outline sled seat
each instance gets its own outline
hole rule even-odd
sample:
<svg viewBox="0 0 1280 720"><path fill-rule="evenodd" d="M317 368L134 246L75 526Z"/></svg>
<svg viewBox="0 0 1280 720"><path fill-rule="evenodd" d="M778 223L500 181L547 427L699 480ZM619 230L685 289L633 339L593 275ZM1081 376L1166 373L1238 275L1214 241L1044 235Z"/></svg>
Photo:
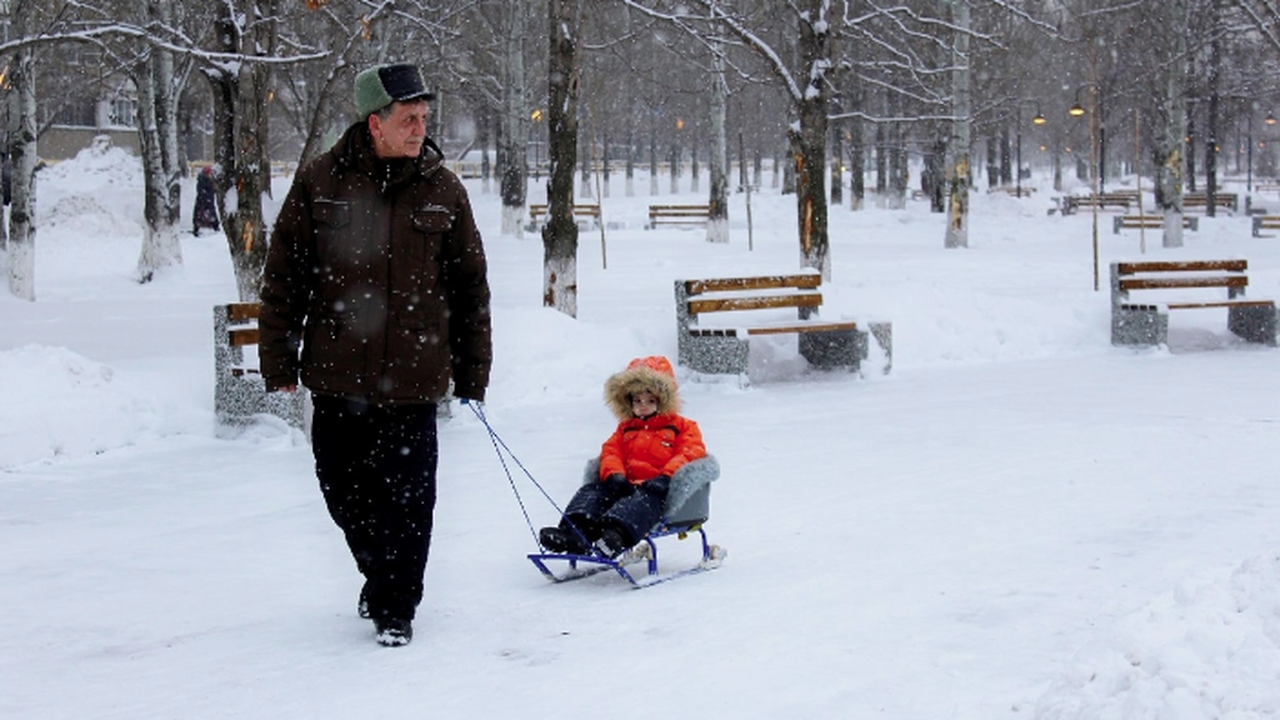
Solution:
<svg viewBox="0 0 1280 720"><path fill-rule="evenodd" d="M667 496L662 521L651 532L665 526L684 526L691 527L705 523L709 517L709 499L712 482L719 477L719 465L714 456L709 455L698 460L692 461L679 469L672 477ZM600 460L596 457L588 461L584 470L583 485L598 481Z"/></svg>
<svg viewBox="0 0 1280 720"><path fill-rule="evenodd" d="M709 455L684 465L672 476L662 518L633 549L615 559L596 554L534 553L527 556L548 579L557 582L572 580L613 569L635 587L644 587L717 567L725 554L724 549L709 543L704 527L709 517L709 502L711 483L719 477L720 467L714 456ZM682 540L697 532L701 546L701 560L696 566L671 573L661 573L659 569L657 540L674 535ZM600 460L596 457L588 461L584 470L583 484L598 482ZM647 576L637 579L624 566L642 560L647 560ZM567 561L569 573L558 575L551 570L547 561ZM579 564L589 565L592 569L580 569Z"/></svg>

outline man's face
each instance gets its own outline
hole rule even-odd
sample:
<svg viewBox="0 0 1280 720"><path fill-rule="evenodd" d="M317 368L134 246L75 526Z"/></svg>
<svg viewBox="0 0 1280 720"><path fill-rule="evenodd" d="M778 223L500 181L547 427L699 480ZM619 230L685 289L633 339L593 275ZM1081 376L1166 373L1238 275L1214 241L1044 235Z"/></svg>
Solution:
<svg viewBox="0 0 1280 720"><path fill-rule="evenodd" d="M369 125L376 155L383 159L406 158L417 157L420 153L426 133L426 124L429 111L426 99L406 102L396 102L392 104L390 113L385 119L376 113L369 116Z"/></svg>

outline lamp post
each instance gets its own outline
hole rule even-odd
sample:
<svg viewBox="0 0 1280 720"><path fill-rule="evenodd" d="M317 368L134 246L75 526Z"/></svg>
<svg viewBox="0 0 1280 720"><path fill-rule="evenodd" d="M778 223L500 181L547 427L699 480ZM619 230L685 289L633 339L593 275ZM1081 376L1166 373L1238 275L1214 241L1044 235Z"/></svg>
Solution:
<svg viewBox="0 0 1280 720"><path fill-rule="evenodd" d="M1022 159L1021 145L1022 141L1021 120L1021 105L1017 107L1015 146L1015 193L1018 198L1022 197L1021 189ZM1037 114L1032 118L1032 123L1037 126L1044 125L1047 121L1044 115L1037 108Z"/></svg>
<svg viewBox="0 0 1280 720"><path fill-rule="evenodd" d="M540 179L540 151L541 139L535 139L533 144L535 149L534 176L535 181ZM530 118L534 124L535 132L535 136L541 135L538 129L543 118L543 111L540 109L536 109L531 112Z"/></svg>
<svg viewBox="0 0 1280 720"><path fill-rule="evenodd" d="M1079 117L1089 114L1090 146L1090 170L1093 199L1092 206L1092 238L1094 291L1100 290L1099 267L1098 210L1100 188L1099 157L1099 106L1100 102L1098 85L1092 81L1078 87L1076 91L1076 103L1067 111L1072 117ZM1088 112L1079 102L1079 90L1085 87L1090 88L1090 108Z"/></svg>
<svg viewBox="0 0 1280 720"><path fill-rule="evenodd" d="M1247 192L1252 193L1253 155L1253 151L1254 145L1252 133L1252 111L1247 115ZM1269 111L1264 121L1266 125L1271 126L1275 125L1277 120L1273 114Z"/></svg>

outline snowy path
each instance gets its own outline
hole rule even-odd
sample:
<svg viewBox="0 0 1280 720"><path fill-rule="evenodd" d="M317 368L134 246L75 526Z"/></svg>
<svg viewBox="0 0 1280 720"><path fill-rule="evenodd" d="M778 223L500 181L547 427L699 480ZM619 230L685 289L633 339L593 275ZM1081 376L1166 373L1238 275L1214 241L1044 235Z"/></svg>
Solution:
<svg viewBox="0 0 1280 720"><path fill-rule="evenodd" d="M609 577L566 586L549 586L523 558L531 540L479 422L463 415L446 426L439 526L417 643L400 652L380 650L352 609L358 582L312 484L308 448L267 432L232 442L185 436L50 465L26 465L0 478L0 607L2 710L6 717L390 717L418 705L440 717L593 717L591 702L566 710L569 697L621 684L636 703L613 716L647 717L644 685L678 698L681 710L705 717L1017 717L1096 625L1139 608L1186 576L1273 548L1280 489L1274 482L1275 402L1280 392L1269 351L1242 350L1184 355L1127 355L904 373L892 382L824 381L766 385L747 392L691 383L685 388L727 472L715 493L711 535L732 552L722 570L659 588L631 593ZM549 448L589 446L598 433L568 405L490 413L496 429L557 499L567 496L583 458ZM786 424L747 408L768 407L781 394L798 414ZM535 523L549 513L525 485Z"/></svg>

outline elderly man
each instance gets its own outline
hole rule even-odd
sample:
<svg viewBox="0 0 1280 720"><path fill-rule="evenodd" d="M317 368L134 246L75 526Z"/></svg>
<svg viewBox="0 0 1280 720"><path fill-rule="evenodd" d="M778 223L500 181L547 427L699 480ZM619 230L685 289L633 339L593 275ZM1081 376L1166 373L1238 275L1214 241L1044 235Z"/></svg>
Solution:
<svg viewBox="0 0 1280 720"><path fill-rule="evenodd" d="M370 67L355 77L355 103L361 120L349 127L334 147L299 171L273 228L262 288L260 363L268 391L298 392L299 383L313 394L312 443L316 472L330 515L342 531L364 581L360 594L359 614L373 619L378 643L389 646L406 645L412 638L412 623L422 596L436 494L437 439L436 408L452 383L456 397L482 401L491 365L490 295L483 246L463 183L442 165L443 154L425 133L431 95L417 67L406 63Z"/></svg>

